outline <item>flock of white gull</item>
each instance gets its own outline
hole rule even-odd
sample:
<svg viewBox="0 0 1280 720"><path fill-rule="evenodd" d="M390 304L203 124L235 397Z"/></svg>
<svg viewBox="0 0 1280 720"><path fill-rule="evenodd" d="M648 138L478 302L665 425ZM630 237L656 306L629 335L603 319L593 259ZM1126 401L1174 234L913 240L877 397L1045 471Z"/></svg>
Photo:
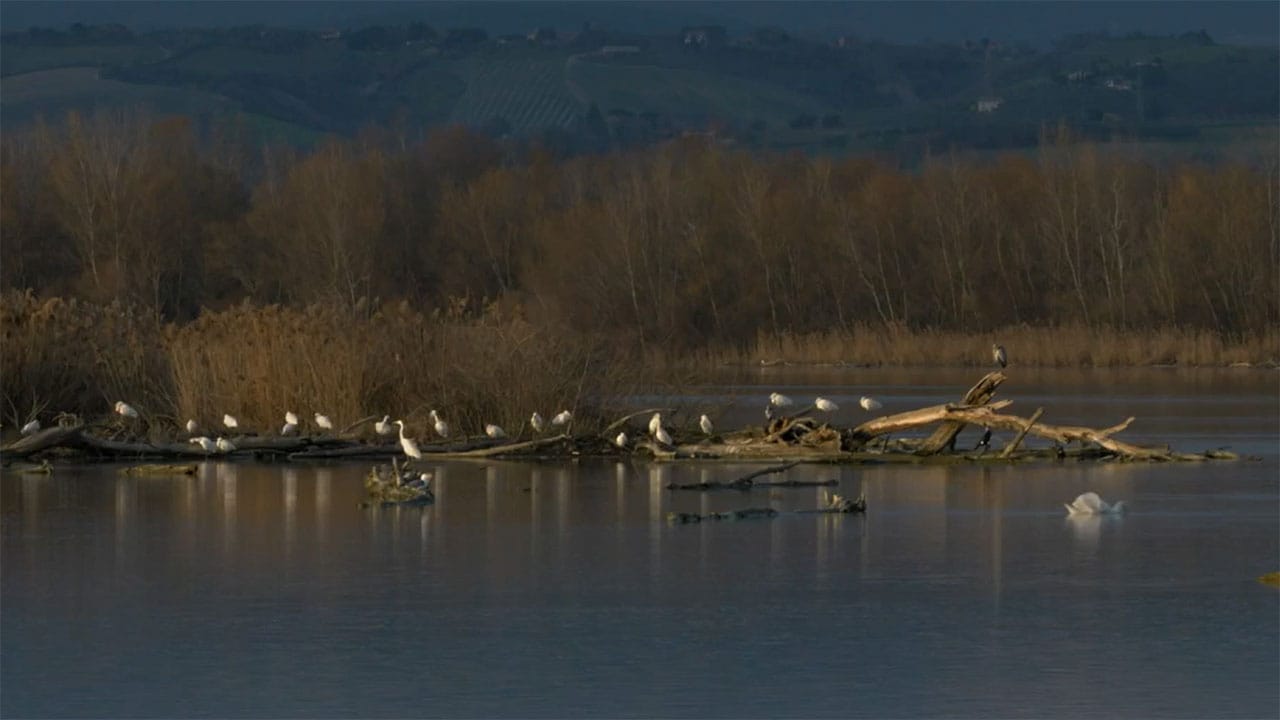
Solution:
<svg viewBox="0 0 1280 720"><path fill-rule="evenodd" d="M1094 492L1086 492L1065 506L1070 516L1111 515L1123 513L1126 505L1123 501L1109 504ZM375 423L375 432L382 437L397 432L391 428L397 425L399 441L404 455L418 461L424 456L415 439L404 435L404 420L391 421L389 414ZM232 441L222 436L214 438L198 434L200 424L190 418L184 426L193 436L188 439L207 453L230 453L237 449ZM661 412L654 412L648 423L648 435L660 444L668 446L673 444L672 437L662 423ZM776 392L770 394L765 411L766 420L774 420L776 410L793 406L795 401L783 394ZM429 413L433 429L440 438L449 438L450 426L433 408ZM301 423L297 413L288 410L280 436L297 435ZM836 403L824 397L816 397L810 409L828 413L840 409ZM123 401L116 401L113 412L125 418L139 418L137 410ZM529 425L536 434L547 430L547 423L536 410L530 417ZM569 426L573 416L568 409L553 416L550 426ZM330 417L316 412L313 417L314 425L321 430L334 430ZM498 439L508 436L501 426L489 423L484 426L485 433L489 438ZM1001 345L992 345L993 360L1003 368L1007 363L1007 354ZM863 410L872 411L883 407L881 402L863 395L858 404ZM705 413L699 417L699 427L706 436L712 435L714 428L711 420ZM625 448L634 441L622 430L612 440L618 448ZM41 427L38 420L32 420L21 428L22 435L33 435ZM224 413L223 424L228 430L239 430L238 418ZM428 482L429 474L423 474L421 482Z"/></svg>

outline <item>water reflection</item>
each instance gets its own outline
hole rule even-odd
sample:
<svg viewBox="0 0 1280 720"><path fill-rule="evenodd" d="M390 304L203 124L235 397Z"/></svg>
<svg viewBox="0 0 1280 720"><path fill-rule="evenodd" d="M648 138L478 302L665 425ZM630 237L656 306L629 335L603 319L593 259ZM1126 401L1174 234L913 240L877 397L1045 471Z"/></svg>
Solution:
<svg viewBox="0 0 1280 720"><path fill-rule="evenodd" d="M330 502L333 478L333 472L329 467L315 469L315 508L317 543L322 545L327 541L328 537L330 510Z"/></svg>
<svg viewBox="0 0 1280 720"><path fill-rule="evenodd" d="M1090 687L1090 693L1055 696L1056 715L1278 717L1280 596L1252 580L1280 558L1275 448L1262 462L1180 466L1077 464L994 467L798 466L777 479L840 479L833 492L869 500L866 516L785 513L768 520L668 526L666 511L712 512L765 505L788 511L821 506L827 488L757 489L747 492L672 492L669 482L730 481L761 466L630 461L435 463L437 504L423 508L359 508L365 464L270 466L203 462L195 478L125 478L113 466L1 479L3 716L123 716L146 706L162 715L413 716L429 696L433 714L457 716L560 715L730 716L1005 716L1043 705L1046 667L1058 687ZM1088 490L1134 504L1129 518L1065 517L1061 504ZM830 690L830 677L847 678L858 703ZM1240 420L1270 428L1271 415ZM1233 443L1223 430L1208 446Z"/></svg>
<svg viewBox="0 0 1280 720"><path fill-rule="evenodd" d="M292 467L287 467L282 472L283 512L284 542L286 557L292 557L297 535L297 502L298 470Z"/></svg>

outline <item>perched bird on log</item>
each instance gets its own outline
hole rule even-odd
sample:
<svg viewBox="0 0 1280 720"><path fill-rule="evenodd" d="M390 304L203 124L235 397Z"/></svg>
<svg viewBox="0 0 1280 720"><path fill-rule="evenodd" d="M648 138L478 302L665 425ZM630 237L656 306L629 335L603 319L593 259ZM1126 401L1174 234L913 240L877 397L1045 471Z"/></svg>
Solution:
<svg viewBox="0 0 1280 720"><path fill-rule="evenodd" d="M882 403L868 396L862 396L859 401L859 405L866 411L872 411L882 407Z"/></svg>
<svg viewBox="0 0 1280 720"><path fill-rule="evenodd" d="M713 425L707 414L702 414L699 421L700 429L708 436L712 434L713 430Z"/></svg>
<svg viewBox="0 0 1280 720"><path fill-rule="evenodd" d="M993 344L992 349L992 355L993 361L1003 368L1007 366L1007 355L1005 350L1002 345L997 344Z"/></svg>
<svg viewBox="0 0 1280 720"><path fill-rule="evenodd" d="M661 426L661 413L654 413L651 417L648 424L648 429L650 434L655 434Z"/></svg>
<svg viewBox="0 0 1280 720"><path fill-rule="evenodd" d="M614 439L614 444L619 448L625 449L628 439L625 431L621 431Z"/></svg>
<svg viewBox="0 0 1280 720"><path fill-rule="evenodd" d="M495 424L485 424L485 432L487 436L494 439L506 437L505 431L499 426Z"/></svg>
<svg viewBox="0 0 1280 720"><path fill-rule="evenodd" d="M794 404L792 399L787 396L777 392L775 392L770 394L769 398L770 404L779 408L792 406Z"/></svg>
<svg viewBox="0 0 1280 720"><path fill-rule="evenodd" d="M981 449L984 453L990 446L990 441L992 436L992 432L990 428L985 428L985 430L974 449L976 450Z"/></svg>
<svg viewBox="0 0 1280 720"><path fill-rule="evenodd" d="M378 435L383 436L390 435L393 431L389 422L389 415L384 415L383 419L375 424L375 430Z"/></svg>
<svg viewBox="0 0 1280 720"><path fill-rule="evenodd" d="M33 434L41 428L38 419L34 419L21 427L21 434L25 436Z"/></svg>
<svg viewBox="0 0 1280 720"><path fill-rule="evenodd" d="M564 410L556 415L552 420L551 423L556 426L565 425L571 421L572 415L569 410Z"/></svg>
<svg viewBox="0 0 1280 720"><path fill-rule="evenodd" d="M404 433L404 424L403 420L398 420L393 423L399 426L399 440L403 451L405 455L413 459L422 459L422 454L416 442L411 438L406 437Z"/></svg>
<svg viewBox="0 0 1280 720"><path fill-rule="evenodd" d="M823 412L833 412L838 410L838 406L835 402L823 397L819 397L815 399L814 404L817 409Z"/></svg>
<svg viewBox="0 0 1280 720"><path fill-rule="evenodd" d="M286 422L282 427L280 432L281 436L289 436L295 434L297 431L297 424L295 423Z"/></svg>
<svg viewBox="0 0 1280 720"><path fill-rule="evenodd" d="M190 419L186 422L185 427L188 433L194 434L198 429L198 424L194 419Z"/></svg>
<svg viewBox="0 0 1280 720"><path fill-rule="evenodd" d="M133 407L122 401L117 401L114 407L114 411L118 414L124 417L136 418L139 417L138 412Z"/></svg>
<svg viewBox="0 0 1280 720"><path fill-rule="evenodd" d="M535 433L541 433L545 428L545 422L543 418L539 413L535 411L532 414L529 421L531 427Z"/></svg>
<svg viewBox="0 0 1280 720"><path fill-rule="evenodd" d="M216 448L223 453L230 453L236 450L237 448L232 442L223 437L219 436L216 440Z"/></svg>
<svg viewBox="0 0 1280 720"><path fill-rule="evenodd" d="M229 429L234 429L238 428L238 420L233 416L229 414L224 414L223 421L224 426Z"/></svg>
<svg viewBox="0 0 1280 720"><path fill-rule="evenodd" d="M189 443L198 445L207 453L211 453L218 449L214 441L209 438L204 436L194 437L189 439Z"/></svg>
<svg viewBox="0 0 1280 720"><path fill-rule="evenodd" d="M294 426L298 426L300 423L298 416L292 411L287 411L285 414L285 422Z"/></svg>
<svg viewBox="0 0 1280 720"><path fill-rule="evenodd" d="M664 427L659 426L654 434L656 440L664 445L672 445L672 438Z"/></svg>
<svg viewBox="0 0 1280 720"><path fill-rule="evenodd" d="M432 409L428 414L433 422L435 432L442 438L447 438L449 434L449 425L440 418L436 410Z"/></svg>
<svg viewBox="0 0 1280 720"><path fill-rule="evenodd" d="M314 423L320 428L328 430L333 430L333 425L329 417L326 416L319 413L314 413Z"/></svg>

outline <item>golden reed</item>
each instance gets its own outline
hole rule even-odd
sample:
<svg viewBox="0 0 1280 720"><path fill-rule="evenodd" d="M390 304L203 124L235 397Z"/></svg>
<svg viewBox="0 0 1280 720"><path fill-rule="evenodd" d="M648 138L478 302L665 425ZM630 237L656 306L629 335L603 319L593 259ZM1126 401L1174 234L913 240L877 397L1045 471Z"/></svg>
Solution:
<svg viewBox="0 0 1280 720"><path fill-rule="evenodd" d="M712 346L677 357L651 352L646 358L608 336L589 337L504 316L495 306L476 314L450 312L426 314L404 303L349 310L328 306L291 307L244 304L206 314L185 325L167 324L119 303L100 305L59 298L41 299L26 291L0 295L0 384L4 425L11 427L38 415L47 426L63 410L91 417L107 413L117 398L136 404L158 434L169 433L193 417L205 428L217 428L224 412L238 417L242 427L265 433L278 432L287 409L308 420L316 411L330 416L340 429L370 417L405 418L416 434L426 434L426 413L437 408L460 433L480 433L485 423L498 423L515 436L535 409L547 417L567 408L576 411L579 429L598 427L621 411L614 401L643 389L697 382L702 371L725 365L771 363L913 366L989 366L992 342L1004 344L1014 365L1059 367L1226 366L1237 363L1274 364L1280 357L1280 332L1273 328L1259 336L1233 340L1208 331L1172 329L1132 330L1021 326L975 334L866 325L847 332L778 336L762 334L746 347ZM353 432L372 432L372 422L359 425Z"/></svg>

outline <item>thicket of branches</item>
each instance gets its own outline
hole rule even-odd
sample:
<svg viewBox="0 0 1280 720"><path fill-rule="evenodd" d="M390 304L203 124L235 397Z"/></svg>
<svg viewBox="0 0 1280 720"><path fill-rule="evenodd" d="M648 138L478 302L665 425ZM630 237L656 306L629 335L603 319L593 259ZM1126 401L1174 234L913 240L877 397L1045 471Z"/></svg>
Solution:
<svg viewBox="0 0 1280 720"><path fill-rule="evenodd" d="M625 154L559 159L534 151L517 154L459 128L437 131L419 143L383 129L300 153L283 146L248 147L229 132L198 133L184 117L155 118L139 113L76 116L25 133L6 133L0 155L0 286L98 301L120 300L153 309L158 318L183 321L247 298L259 303L357 305L362 298L405 299L421 308L482 307L494 301L536 323L622 336L644 346L692 349L714 342L747 345L761 335L846 330L872 323L903 327L983 331L1012 324L1198 328L1240 337L1273 329L1280 318L1280 178L1274 157L1249 165L1159 165L1112 157L1103 148L1050 136L1036 156L1010 154L990 161L947 155L909 172L871 160L749 155L691 139Z"/></svg>

